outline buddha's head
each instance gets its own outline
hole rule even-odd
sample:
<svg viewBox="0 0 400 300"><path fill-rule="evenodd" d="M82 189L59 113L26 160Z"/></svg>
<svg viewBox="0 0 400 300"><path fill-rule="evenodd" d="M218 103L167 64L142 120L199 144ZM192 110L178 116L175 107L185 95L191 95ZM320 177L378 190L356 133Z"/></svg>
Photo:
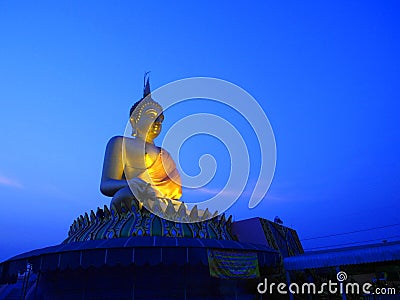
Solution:
<svg viewBox="0 0 400 300"><path fill-rule="evenodd" d="M130 110L130 121L132 128L132 135L140 138L148 142L152 143L155 138L160 134L162 127L162 123L164 119L163 110L160 104L155 101L151 98L151 95L147 95L132 106Z"/></svg>

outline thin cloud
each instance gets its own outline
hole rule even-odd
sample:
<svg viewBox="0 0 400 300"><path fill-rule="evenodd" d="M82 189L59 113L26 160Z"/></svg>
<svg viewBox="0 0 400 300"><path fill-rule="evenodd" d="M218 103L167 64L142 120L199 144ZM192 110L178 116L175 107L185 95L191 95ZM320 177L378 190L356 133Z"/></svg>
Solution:
<svg viewBox="0 0 400 300"><path fill-rule="evenodd" d="M14 179L9 178L5 176L0 175L0 185L9 186L7 187L21 188L19 189L23 188L22 184L18 181Z"/></svg>

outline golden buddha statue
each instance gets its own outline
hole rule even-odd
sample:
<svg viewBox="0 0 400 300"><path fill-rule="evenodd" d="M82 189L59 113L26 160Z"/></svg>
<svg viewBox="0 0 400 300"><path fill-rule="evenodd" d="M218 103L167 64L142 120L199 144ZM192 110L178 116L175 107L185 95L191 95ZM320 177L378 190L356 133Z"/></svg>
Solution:
<svg viewBox="0 0 400 300"><path fill-rule="evenodd" d="M143 98L134 104L130 110L130 124L132 128L132 137L116 136L110 139L107 145L104 161L100 189L104 195L112 197L111 207L117 209L123 204L128 207L134 197L141 203L142 197L164 200L164 205L167 205L166 199L176 205L181 203L179 200L182 194L180 175L173 160L168 152L162 148L155 145L153 140L160 135L164 118L162 106L151 98L149 79L147 78L144 89Z"/></svg>

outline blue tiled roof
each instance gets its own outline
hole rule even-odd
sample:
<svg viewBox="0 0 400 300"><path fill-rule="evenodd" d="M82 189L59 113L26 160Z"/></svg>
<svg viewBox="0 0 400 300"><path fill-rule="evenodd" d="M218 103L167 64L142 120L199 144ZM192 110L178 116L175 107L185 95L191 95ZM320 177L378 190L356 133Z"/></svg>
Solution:
<svg viewBox="0 0 400 300"><path fill-rule="evenodd" d="M120 248L143 247L175 247L218 248L242 250L276 252L278 251L263 245L247 243L241 243L236 241L228 240L205 239L195 238L177 238L169 237L147 236L139 236L141 237L118 238L103 240L93 240L82 242L77 242L48 247L35 250L18 255L9 259L10 260L14 260L51 253L73 251L78 251L90 249Z"/></svg>
<svg viewBox="0 0 400 300"><path fill-rule="evenodd" d="M302 255L284 258L284 266L286 270L300 270L314 268L334 267L335 266L360 264L377 262L392 261L400 260L400 241L392 242L342 248L327 250L306 252Z"/></svg>

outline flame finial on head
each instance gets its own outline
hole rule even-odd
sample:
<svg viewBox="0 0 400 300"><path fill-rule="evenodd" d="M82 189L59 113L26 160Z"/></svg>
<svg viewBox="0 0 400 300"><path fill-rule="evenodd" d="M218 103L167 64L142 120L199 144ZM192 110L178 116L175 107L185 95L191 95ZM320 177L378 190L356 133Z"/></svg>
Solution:
<svg viewBox="0 0 400 300"><path fill-rule="evenodd" d="M144 83L143 94L143 98L144 98L151 94L149 79L148 73L149 75L150 71L146 71L148 72L145 72L144 77Z"/></svg>
<svg viewBox="0 0 400 300"><path fill-rule="evenodd" d="M131 107L130 112L130 117L134 117L137 121L139 120L143 111L147 106L151 105L157 107L160 112L162 112L162 106L151 98L151 94L149 78L148 73L149 75L150 71L146 72L145 71L144 77L143 98L138 101Z"/></svg>

